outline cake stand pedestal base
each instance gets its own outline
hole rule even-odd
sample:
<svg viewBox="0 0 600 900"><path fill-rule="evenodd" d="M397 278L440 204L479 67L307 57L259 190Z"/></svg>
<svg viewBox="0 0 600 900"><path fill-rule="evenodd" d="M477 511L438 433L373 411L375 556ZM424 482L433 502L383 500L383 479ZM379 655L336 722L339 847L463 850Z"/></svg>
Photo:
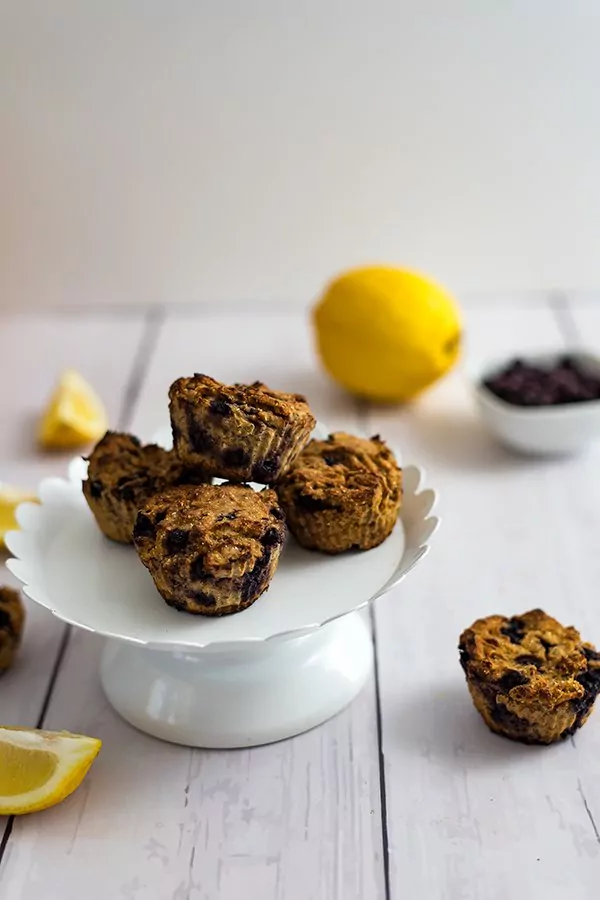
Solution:
<svg viewBox="0 0 600 900"><path fill-rule="evenodd" d="M164 740L189 746L209 748L233 748L254 746L281 740L311 729L333 716L350 703L365 684L372 667L372 640L362 614L353 613L302 637L249 643L243 648L178 652L155 650L114 640L108 641L101 664L101 681L109 702L122 717L142 731Z"/></svg>

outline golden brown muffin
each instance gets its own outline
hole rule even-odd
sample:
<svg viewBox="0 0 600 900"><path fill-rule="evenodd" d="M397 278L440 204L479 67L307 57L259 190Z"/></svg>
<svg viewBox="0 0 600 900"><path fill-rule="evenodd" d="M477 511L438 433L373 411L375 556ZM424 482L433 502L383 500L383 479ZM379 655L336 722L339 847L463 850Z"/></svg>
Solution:
<svg viewBox="0 0 600 900"><path fill-rule="evenodd" d="M0 587L0 675L12 666L21 641L25 617L25 610L19 592L7 587Z"/></svg>
<svg viewBox="0 0 600 900"><path fill-rule="evenodd" d="M380 544L389 536L398 518L402 492L402 474L391 451L377 434L369 440L340 432L335 432L324 441L312 440L276 486L278 496L285 513L288 527L303 547L333 554L353 549L368 550Z"/></svg>
<svg viewBox="0 0 600 900"><path fill-rule="evenodd" d="M254 481L263 484L272 484L278 479L305 445L316 423L305 398L300 395L273 391L260 382L249 385L224 385L205 375L197 374L192 377L180 378L172 384L169 393L174 447L178 455L186 465L200 468L209 474L238 482Z"/></svg>
<svg viewBox="0 0 600 900"><path fill-rule="evenodd" d="M592 710L596 696L600 689L600 655L593 645L582 642L578 631L572 627L565 627L538 608L522 615L510 618L494 615L478 620L460 636L460 660L474 704L491 730L508 738L530 744L549 744L571 735L585 723Z"/></svg>
<svg viewBox="0 0 600 900"><path fill-rule="evenodd" d="M109 538L117 542L131 543L134 522L138 511L152 495L170 486L190 481L194 483L206 479L198 474L187 471L173 451L168 451L156 445L142 445L137 438L129 434L109 431L98 443L89 457L88 477L83 483L83 492L101 530Z"/></svg>
<svg viewBox="0 0 600 900"><path fill-rule="evenodd" d="M154 496L138 514L134 530L134 542L140 558L149 571L159 592L168 605L185 612L210 616L218 616L236 613L251 605L269 586L277 565L285 534L284 516L272 489L256 493L247 485L221 484L173 488Z"/></svg>

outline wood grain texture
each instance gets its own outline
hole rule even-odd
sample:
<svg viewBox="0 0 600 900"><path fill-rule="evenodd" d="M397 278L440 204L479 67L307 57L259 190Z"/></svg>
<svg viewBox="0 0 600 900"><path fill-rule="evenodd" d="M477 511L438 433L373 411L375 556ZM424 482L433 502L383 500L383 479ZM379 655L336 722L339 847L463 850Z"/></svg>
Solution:
<svg viewBox="0 0 600 900"><path fill-rule="evenodd" d="M119 321L104 314L82 317L0 315L0 324L0 480L35 490L41 477L64 473L67 461L74 453L41 454L37 449L34 438L36 422L57 377L64 368L74 367L97 387L112 419L118 418L136 354L144 332L144 314L140 313ZM38 606L28 603L28 615L23 646L16 668L2 679L0 691L0 722L7 724L34 725L38 720L64 630L63 625ZM16 580L3 568L5 554L0 550L1 582L16 584Z"/></svg>
<svg viewBox="0 0 600 900"><path fill-rule="evenodd" d="M457 636L474 618L493 612L518 612L540 605L600 645L600 608L597 603L600 490L596 487L600 445L579 459L564 461L529 460L506 453L484 430L474 412L466 376L487 356L575 342L600 345L600 311L587 301L571 311L564 298L551 308L474 305L467 312L468 358L465 367L409 409L360 410L317 371L303 314L285 311L210 310L207 315L174 314L163 324L155 348L139 321L98 317L14 319L0 331L0 358L21 373L21 355L29 353L19 400L4 387L7 403L0 402L0 477L25 482L62 467L62 460L28 457L27 425L55 371L65 363L78 367L96 384L103 385L114 418L125 395L134 406L132 427L147 438L166 418L166 394L170 380L183 373L206 371L227 381L262 379L276 387L305 391L318 415L331 426L377 430L402 449L404 461L423 464L441 497L442 526L428 560L401 587L376 605L386 834L382 837L375 687L372 682L349 710L317 730L278 745L241 751L194 751L161 743L134 731L110 710L96 677L101 641L76 632L66 651L47 714L47 726L99 734L105 749L81 790L60 807L16 823L0 868L1 900L67 900L80 895L92 900L120 897L133 900L255 900L384 900L387 863L391 900L419 897L435 900L593 900L600 884L600 711L572 741L553 748L528 748L491 735L472 707L457 659ZM1 683L0 721L35 722L57 652L63 626L33 608L20 667ZM107 344L116 359L108 365Z"/></svg>
<svg viewBox="0 0 600 900"><path fill-rule="evenodd" d="M600 570L596 545L600 524L596 453L585 460L547 461L517 457L499 447L483 428L475 414L466 373L484 357L563 344L558 323L549 309L470 311L466 323L471 352L465 370L450 377L410 409L372 412L367 425L400 446L404 460L425 465L431 485L439 490L442 526L427 562L397 590L376 605L391 894L392 898L425 897L437 900L503 900L521 897L549 900L597 898L600 868L598 768L600 721L598 710L576 739L551 748L524 747L490 734L471 704L458 661L457 644L460 631L478 617L497 612L510 614L541 606L560 619L578 625L587 638L600 642L600 608L596 597Z"/></svg>
<svg viewBox="0 0 600 900"><path fill-rule="evenodd" d="M104 750L81 790L61 807L16 823L0 873L0 897L9 900L56 900L80 896L95 900L117 897L145 900L238 900L241 896L263 900L384 900L378 748L374 688L372 681L350 709L318 729L281 744L241 751L200 751L166 745L134 731L111 711L101 693L96 674L101 643L87 634L76 633L69 647L48 714L48 725L96 734L104 740ZM333 425L356 426L355 406L316 374L303 316L214 315L203 317L175 317L164 324L133 419L133 429L148 437L165 419L168 384L178 375L202 370L229 381L263 379L274 386L307 392L318 415Z"/></svg>
<svg viewBox="0 0 600 900"><path fill-rule="evenodd" d="M600 531L600 486L598 482L598 467L600 463L600 442L583 455L576 465L566 469L562 488L568 504L568 516L562 521L561 554L570 576L568 597L577 603L577 624L590 641L600 648L600 611L597 586L600 582L600 557L598 553L598 538ZM578 770L578 789L592 828L600 845L600 784L598 776L600 772L600 723L596 723L596 727L576 735L573 740L579 754L584 754L589 764ZM567 302L558 321L568 347L585 347L600 356L600 311L597 294L576 297L574 302Z"/></svg>

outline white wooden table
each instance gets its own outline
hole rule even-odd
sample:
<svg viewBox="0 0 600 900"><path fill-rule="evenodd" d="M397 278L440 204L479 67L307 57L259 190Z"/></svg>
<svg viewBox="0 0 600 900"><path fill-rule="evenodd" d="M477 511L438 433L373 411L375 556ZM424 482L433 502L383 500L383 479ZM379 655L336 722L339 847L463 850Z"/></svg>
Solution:
<svg viewBox="0 0 600 900"><path fill-rule="evenodd" d="M491 735L473 710L458 663L456 641L463 627L482 614L519 612L540 605L600 644L600 512L599 449L578 461L534 462L509 456L486 435L475 417L465 376L458 371L410 409L376 409L355 405L322 376L315 365L304 311L259 306L217 308L0 316L0 479L34 487L42 474L62 472L64 458L38 455L32 447L32 425L61 367L75 366L103 393L113 423L148 437L163 415L168 384L178 375L204 370L223 380L261 380L307 394L319 417L333 426L381 434L401 448L404 460L424 465L441 496L442 526L428 561L396 591L379 601L373 615L378 673L351 708L322 727L285 743L244 751L200 751L167 745L138 733L115 716L100 693L97 670L100 643L91 636L71 631L42 611L31 607L19 666L0 682L0 722L85 732L103 738L105 749L81 789L60 807L27 819L0 822L0 898L6 900L351 900L595 900L600 896L600 710L574 739L553 748L528 748ZM568 343L579 333L591 345L600 343L600 309L590 297L549 298L538 296L473 299L465 308L470 358Z"/></svg>

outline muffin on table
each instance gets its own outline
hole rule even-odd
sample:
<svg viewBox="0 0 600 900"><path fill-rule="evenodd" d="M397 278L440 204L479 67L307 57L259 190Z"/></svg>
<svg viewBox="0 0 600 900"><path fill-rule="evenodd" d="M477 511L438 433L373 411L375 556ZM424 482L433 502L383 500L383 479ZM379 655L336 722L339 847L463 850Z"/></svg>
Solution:
<svg viewBox="0 0 600 900"><path fill-rule="evenodd" d="M7 587L0 587L0 675L12 666L21 641L25 618L25 612L22 600L18 591Z"/></svg>
<svg viewBox="0 0 600 900"><path fill-rule="evenodd" d="M134 522L138 511L153 494L175 484L190 481L194 483L207 479L197 473L189 472L174 453L154 444L142 445L138 438L130 434L108 431L96 446L89 457L87 480L83 482L83 493L100 529L109 538L120 543L131 543Z"/></svg>
<svg viewBox="0 0 600 900"><path fill-rule="evenodd" d="M565 627L539 608L512 618L496 615L480 619L462 633L459 645L460 661L466 676L468 688L475 706L491 730L510 739L529 744L549 744L574 734L588 719L600 688L600 654L592 644L582 642L579 632L573 627Z"/></svg>
<svg viewBox="0 0 600 900"><path fill-rule="evenodd" d="M239 612L254 603L269 586L277 565L285 535L284 517L275 493L270 488L256 493L248 485L227 484L176 487L154 495L137 515L134 531L134 543L142 562L148 569L159 592L168 605L187 613L211 616L220 616Z"/></svg>
<svg viewBox="0 0 600 900"><path fill-rule="evenodd" d="M369 439L357 437L343 432L334 432L325 440L311 440L276 486L278 496L285 513L289 529L303 547L335 555L353 549L368 550L382 543L391 533L397 520L402 498L402 473L392 452L377 434Z"/></svg>
<svg viewBox="0 0 600 900"><path fill-rule="evenodd" d="M239 482L253 481L262 484L272 484L281 476L307 442L316 423L306 400L302 395L273 391L260 382L227 386L203 374L197 374L192 377L179 378L171 386L169 393L174 449L185 465L200 468L208 474Z"/></svg>

